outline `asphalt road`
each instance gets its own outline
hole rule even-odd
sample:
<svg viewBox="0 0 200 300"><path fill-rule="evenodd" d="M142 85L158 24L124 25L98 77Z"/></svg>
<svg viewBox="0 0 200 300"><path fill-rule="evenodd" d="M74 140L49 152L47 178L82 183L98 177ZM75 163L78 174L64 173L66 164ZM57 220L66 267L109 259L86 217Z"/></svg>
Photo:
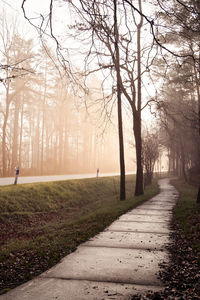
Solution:
<svg viewBox="0 0 200 300"><path fill-rule="evenodd" d="M43 176L36 176L18 177L18 184L30 183L43 182L56 181L60 181L74 179L88 178L92 178L96 177L96 172L94 175L94 173L92 174L80 174L62 175ZM14 184L14 177L3 177L5 178L0 178L0 185L7 185ZM112 176L119 175L119 173L100 173L99 176L101 177L108 176Z"/></svg>

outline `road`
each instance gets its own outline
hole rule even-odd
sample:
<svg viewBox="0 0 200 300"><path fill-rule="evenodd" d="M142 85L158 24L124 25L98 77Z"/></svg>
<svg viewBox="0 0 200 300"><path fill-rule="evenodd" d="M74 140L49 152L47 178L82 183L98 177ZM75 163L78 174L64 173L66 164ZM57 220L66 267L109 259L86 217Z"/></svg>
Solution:
<svg viewBox="0 0 200 300"><path fill-rule="evenodd" d="M94 173L92 174L79 174L61 175L42 176L33 176L21 177L19 176L18 180L18 184L31 183L41 182L60 181L73 179L92 178L96 177L96 172L94 175ZM3 178L0 178L0 185L9 185L14 183L14 177L7 177ZM99 176L101 177L108 176L112 176L119 175L119 173L100 173Z"/></svg>

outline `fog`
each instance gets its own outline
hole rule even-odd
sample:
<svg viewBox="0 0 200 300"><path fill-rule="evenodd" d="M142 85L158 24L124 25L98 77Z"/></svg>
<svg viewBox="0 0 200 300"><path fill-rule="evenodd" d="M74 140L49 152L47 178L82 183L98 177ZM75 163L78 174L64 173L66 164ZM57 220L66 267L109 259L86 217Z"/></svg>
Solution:
<svg viewBox="0 0 200 300"><path fill-rule="evenodd" d="M164 17L161 12L171 11L171 7L166 2L164 8L145 1L138 1L137 10L130 4L123 8L123 1L118 3L117 10L103 2L96 6L90 7L90 2L84 1L85 8L94 10L92 14L87 14L80 9L81 1L54 1L53 9L46 0L40 7L39 2L7 0L3 2L0 18L0 45L1 49L0 90L0 177L13 176L17 165L20 169L20 175L30 176L37 175L72 174L95 173L98 168L102 173L119 172L123 165L122 156L125 160L125 171L139 173L139 194L143 194L143 170L151 179L153 170L161 172L167 170L187 178L189 170L199 164L199 109L200 105L199 84L199 26L198 12L193 14L188 18L189 11L179 3L172 3L177 10L177 15L168 14ZM179 19L183 17L182 23L186 18L195 24L195 34L186 26L184 31ZM96 8L105 18L106 24L101 19L93 18ZM172 32L171 24L172 20L176 26L176 32ZM119 20L115 24L115 12ZM194 6L194 11L198 11L198 6ZM156 23L151 22L155 16Z"/></svg>
<svg viewBox="0 0 200 300"><path fill-rule="evenodd" d="M28 71L11 70L16 77L9 80L1 89L1 108L6 113L4 123L2 117L2 129L5 135L2 141L5 145L2 152L0 167L0 174L4 176L13 176L16 166L20 166L20 175L39 175L93 173L99 168L101 172L119 172L119 162L118 141L116 113L116 105L113 99L106 109L102 105L103 94L100 83L95 76L91 77L89 90L85 96L86 91L72 84L69 79L65 77L61 78L52 61L44 51L34 52L32 40L27 41L17 36L13 36L11 41L12 47L9 53L11 59L21 61L20 67ZM125 148L128 166L126 171L135 171L134 160L133 162L134 152L127 141ZM112 104L113 108L113 113L106 117L107 111ZM24 76L17 76L23 72L27 74ZM34 68L37 68L37 72L33 72ZM9 98L5 95L9 92Z"/></svg>
<svg viewBox="0 0 200 300"><path fill-rule="evenodd" d="M110 96L112 85L108 83L103 88L102 83L102 75L89 74L86 87L84 80L81 76L74 78L63 70L55 51L55 43L48 39L48 44L40 44L37 39L38 35L34 29L24 18L20 6L8 0L4 5L5 16L1 15L1 36L0 41L2 52L1 56L5 66L10 64L14 66L7 69L1 69L1 138L0 176L13 176L16 166L20 166L20 176L64 174L95 173L98 167L102 173L120 171L117 108L116 97ZM133 133L129 130L132 126L132 117L125 112L127 104L125 104L124 117L124 146L126 166L126 172L136 172L135 155L135 147L131 146L133 139ZM31 7L29 1L26 13L34 15L38 9L38 5ZM76 51L76 55L73 59L74 64L81 63L80 51ZM44 9L48 10L48 5L44 5Z"/></svg>

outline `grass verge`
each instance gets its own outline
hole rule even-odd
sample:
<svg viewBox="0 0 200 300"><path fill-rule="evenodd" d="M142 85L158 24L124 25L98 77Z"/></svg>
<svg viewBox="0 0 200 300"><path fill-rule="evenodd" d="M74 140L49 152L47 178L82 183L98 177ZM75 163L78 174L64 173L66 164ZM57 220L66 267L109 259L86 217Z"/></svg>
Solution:
<svg viewBox="0 0 200 300"><path fill-rule="evenodd" d="M0 207L1 211L0 218L0 266L1 270L0 277L0 292L1 294L16 286L33 278L57 263L61 258L75 250L78 245L101 231L115 220L117 217L146 200L150 198L158 192L158 187L155 180L152 185L147 187L143 196L133 197L135 176L128 175L126 179L127 201L119 201L119 177L110 177L64 181L58 182L30 184L0 187Z"/></svg>
<svg viewBox="0 0 200 300"><path fill-rule="evenodd" d="M175 209L175 217L178 222L180 228L185 237L190 241L191 246L197 255L198 257L198 262L200 265L200 204L197 204L196 200L197 198L197 187L190 185L179 179L174 179L170 182L176 187L180 194L180 197Z"/></svg>

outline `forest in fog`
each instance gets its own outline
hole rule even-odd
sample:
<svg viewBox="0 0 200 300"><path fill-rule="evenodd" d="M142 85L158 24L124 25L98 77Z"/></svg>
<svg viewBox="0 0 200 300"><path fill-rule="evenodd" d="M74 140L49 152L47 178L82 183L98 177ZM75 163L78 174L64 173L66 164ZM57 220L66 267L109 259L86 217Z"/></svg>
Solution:
<svg viewBox="0 0 200 300"><path fill-rule="evenodd" d="M121 171L121 190L125 184L125 170L136 171L136 195L143 194L143 184L151 182L154 166L163 164L159 160L164 153L164 167L187 180L196 180L200 171L200 26L200 5L198 0L174 0L130 1L126 0L92 1L44 1L44 8L36 2L33 7L29 1L21 1L21 13L27 26L33 30L32 38L21 35L13 21L7 19L5 13L0 16L1 73L0 132L0 176L12 176L15 166L19 165L24 175L95 172L98 167L105 172Z"/></svg>
<svg viewBox="0 0 200 300"><path fill-rule="evenodd" d="M13 176L16 166L20 165L20 175L36 175L96 172L97 167L101 167L101 172L118 172L118 145L117 132L112 124L100 127L101 102L102 96L101 86L97 79L91 79L91 87L86 96L79 86L74 86L64 77L62 78L55 66L56 57L53 62L42 48L34 49L33 40L26 40L21 37L14 27L9 31L6 19L2 18L1 27L1 41L4 46L2 50L5 65L13 64L14 68L5 70L3 75L7 79L1 81L1 111L3 118L1 118L1 153L0 172L1 176ZM91 118L90 110L93 110ZM92 104L95 100L94 109ZM85 101L88 103L86 108Z"/></svg>

